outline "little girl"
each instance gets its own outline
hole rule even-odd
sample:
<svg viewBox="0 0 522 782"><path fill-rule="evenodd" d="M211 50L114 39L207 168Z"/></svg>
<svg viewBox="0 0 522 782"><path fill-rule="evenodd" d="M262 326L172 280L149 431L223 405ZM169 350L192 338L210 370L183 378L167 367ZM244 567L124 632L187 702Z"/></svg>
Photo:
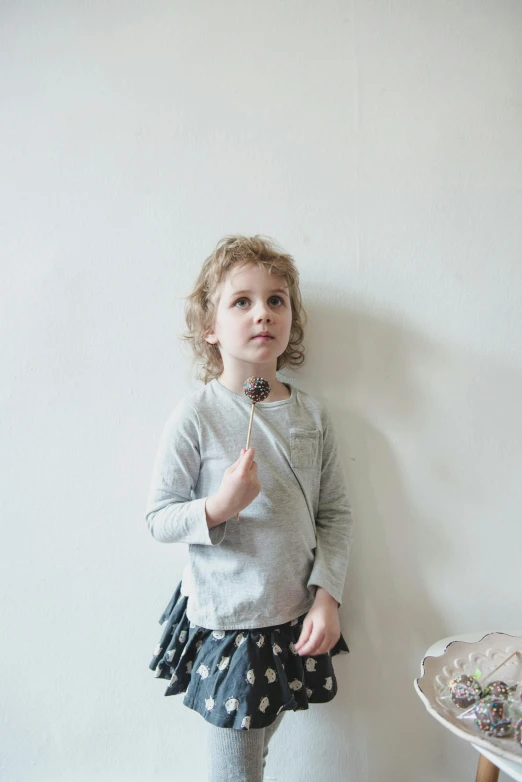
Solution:
<svg viewBox="0 0 522 782"><path fill-rule="evenodd" d="M291 256L263 237L226 236L206 260L186 304L187 338L201 364L204 386L180 401L166 422L158 447L145 519L152 535L157 541L189 543L189 561L160 622L166 624L149 667L168 683L165 695L186 693L182 703L200 713L209 724L211 781L259 782L263 777L269 741L287 711L303 710L334 699L338 688L331 657L349 651L340 629L339 614L352 534L352 517L333 424L324 403L275 376L284 367L304 363L303 328L306 317L301 301L298 272ZM255 447L245 448L252 403L244 394L243 383L251 376L267 380L271 390L265 401L256 403L251 438Z"/></svg>

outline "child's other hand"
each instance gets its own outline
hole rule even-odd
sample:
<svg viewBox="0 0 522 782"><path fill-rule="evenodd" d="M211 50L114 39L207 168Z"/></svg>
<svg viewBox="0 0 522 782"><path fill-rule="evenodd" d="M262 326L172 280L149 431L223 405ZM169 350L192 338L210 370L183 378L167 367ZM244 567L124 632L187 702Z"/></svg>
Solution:
<svg viewBox="0 0 522 782"><path fill-rule="evenodd" d="M230 512L230 517L248 506L257 496L262 488L257 475L257 464L254 460L255 452L252 447L247 450L243 448L240 456L235 463L226 469L219 489L217 493L220 501Z"/></svg>
<svg viewBox="0 0 522 782"><path fill-rule="evenodd" d="M313 605L305 617L301 634L295 648L300 655L317 655L327 653L339 640L341 633L337 601L321 589L317 594Z"/></svg>

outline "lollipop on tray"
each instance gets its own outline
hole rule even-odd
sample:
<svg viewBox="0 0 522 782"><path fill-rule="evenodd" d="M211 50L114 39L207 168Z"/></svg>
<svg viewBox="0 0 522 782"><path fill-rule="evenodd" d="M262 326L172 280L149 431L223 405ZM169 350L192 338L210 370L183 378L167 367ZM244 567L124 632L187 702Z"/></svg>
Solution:
<svg viewBox="0 0 522 782"><path fill-rule="evenodd" d="M507 707L507 702L502 698L495 698L490 696L480 699L474 707L475 719L475 723L478 728L489 736L504 737L510 735L513 730L512 721L509 715Z"/></svg>
<svg viewBox="0 0 522 782"><path fill-rule="evenodd" d="M458 672L452 679L449 684L451 697L452 700L458 708L465 709L476 703L483 695L482 690L478 682L473 676L469 676Z"/></svg>
<svg viewBox="0 0 522 782"><path fill-rule="evenodd" d="M511 688L504 681L498 680L488 684L484 689L483 694L484 698L489 696L502 699L507 700L511 692Z"/></svg>
<svg viewBox="0 0 522 782"><path fill-rule="evenodd" d="M522 718L519 718L515 725L515 740L522 748Z"/></svg>
<svg viewBox="0 0 522 782"><path fill-rule="evenodd" d="M252 377L247 378L243 385L245 395L251 400L252 404L249 427L248 431L246 449L248 449L250 440L254 413L256 403L264 401L269 395L271 390L270 385L266 380L260 377ZM239 511L236 515L236 520L239 520Z"/></svg>

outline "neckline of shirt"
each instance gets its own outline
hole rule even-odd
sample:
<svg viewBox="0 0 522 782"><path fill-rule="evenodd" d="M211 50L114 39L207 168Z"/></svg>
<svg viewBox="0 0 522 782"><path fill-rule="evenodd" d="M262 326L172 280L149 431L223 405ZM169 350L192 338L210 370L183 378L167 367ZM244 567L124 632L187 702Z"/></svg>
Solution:
<svg viewBox="0 0 522 782"><path fill-rule="evenodd" d="M259 406L263 408L271 409L277 406L284 405L291 403L294 401L296 394L296 390L294 386L287 382L283 383L290 389L290 396L286 399L269 402L257 402L255 407ZM242 401L246 404L250 405L251 403L244 394L242 395L237 394L221 384L217 378L214 378L211 382L218 391L234 398Z"/></svg>

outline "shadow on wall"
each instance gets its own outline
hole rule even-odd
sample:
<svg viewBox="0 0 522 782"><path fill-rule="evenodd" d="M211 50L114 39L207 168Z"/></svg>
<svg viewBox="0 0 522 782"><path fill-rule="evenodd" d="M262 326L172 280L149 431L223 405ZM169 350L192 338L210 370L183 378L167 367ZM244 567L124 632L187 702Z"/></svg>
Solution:
<svg viewBox="0 0 522 782"><path fill-rule="evenodd" d="M413 690L413 679L420 675L420 663L427 648L435 641L452 633L428 592L426 578L459 566L440 526L437 506L451 503L453 495L468 494L467 475L457 475L458 454L447 452L447 445L456 435L450 420L465 406L466 384L476 383L485 366L462 369L462 363L473 359L468 353L454 354L451 345L440 347L400 323L394 316L380 321L350 304L350 309L322 302L338 302L338 292L315 287L313 299L321 304L306 306L309 319L306 331L307 363L298 371L283 370L282 374L307 392L326 401L336 425L353 505L355 535L341 615L342 628L352 654L338 661L335 669L343 674L331 713L336 732L348 720L359 736L339 735L340 746L361 754L361 742L367 745L365 763L369 780L385 779L418 780L425 778L427 769L436 769L442 780L455 773L455 764L470 761L463 748L462 757L447 748L455 745L433 722ZM427 479L417 483L415 499L408 490L408 474L401 469L401 457L407 465L419 466L417 460L427 461L416 473ZM433 447L433 431L447 429L440 447ZM423 440L426 425L431 434L428 444ZM425 486L427 497L418 496Z"/></svg>

